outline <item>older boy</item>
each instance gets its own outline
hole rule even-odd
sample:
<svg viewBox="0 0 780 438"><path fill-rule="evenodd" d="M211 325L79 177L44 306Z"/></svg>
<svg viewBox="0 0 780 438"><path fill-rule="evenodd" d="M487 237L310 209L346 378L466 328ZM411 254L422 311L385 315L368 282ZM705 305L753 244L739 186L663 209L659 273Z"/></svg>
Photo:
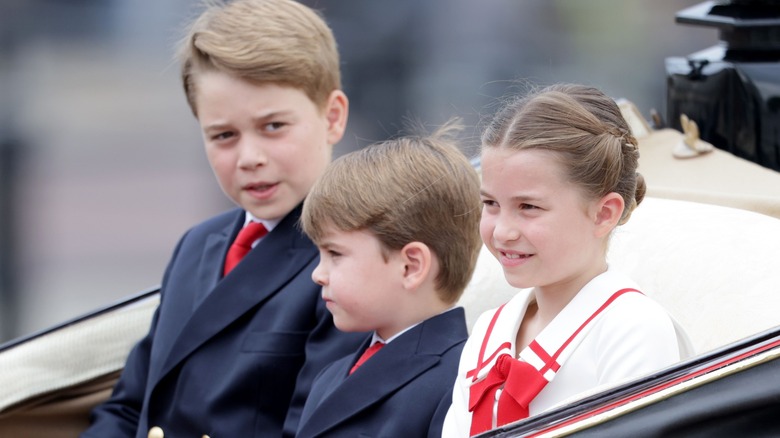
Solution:
<svg viewBox="0 0 780 438"><path fill-rule="evenodd" d="M445 414L451 401L451 390L467 331L463 308L453 308L471 277L481 243L478 231L480 205L478 176L464 155L440 133L430 138L406 137L371 146L336 160L315 185L304 204L302 226L320 250L320 262L311 277L323 287L323 297L338 329L349 332L374 331L357 351L328 366L315 380L301 419L298 437L332 436L439 437Z"/></svg>
<svg viewBox="0 0 780 438"><path fill-rule="evenodd" d="M320 299L320 287L310 280L317 261L317 249L297 228L301 202L331 159L332 147L343 136L348 112L348 100L340 88L338 55L332 33L322 19L309 8L289 0L238 0L208 9L194 22L182 49L182 77L187 100L202 129L208 160L224 193L241 208L221 214L190 229L179 242L163 278L160 307L155 314L149 334L134 348L110 400L93 411L91 426L82 437L275 437L294 432L313 377L327 364L357 347L359 339L338 332Z"/></svg>

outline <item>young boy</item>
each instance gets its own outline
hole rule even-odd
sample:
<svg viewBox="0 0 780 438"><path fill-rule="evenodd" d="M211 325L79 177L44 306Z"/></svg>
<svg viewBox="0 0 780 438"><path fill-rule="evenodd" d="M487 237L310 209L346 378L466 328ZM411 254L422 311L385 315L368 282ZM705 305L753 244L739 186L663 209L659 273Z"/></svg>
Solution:
<svg viewBox="0 0 780 438"><path fill-rule="evenodd" d="M323 297L338 329L349 332L374 331L357 351L331 364L315 380L305 406L297 437L331 436L440 437L443 420L451 399L451 388L467 333L463 308L453 308L472 275L481 242L478 231L480 214L479 179L469 162L441 132L429 138L406 137L377 144L338 159L326 171L305 201L302 226L320 250L320 262L311 277L323 287Z"/></svg>
<svg viewBox="0 0 780 438"><path fill-rule="evenodd" d="M288 0L236 0L225 5L210 7L195 21L182 48L182 78L187 100L201 127L208 160L224 193L240 207L196 225L182 237L166 270L161 287L161 304L153 319L149 334L134 348L110 400L93 411L92 424L82 437L276 437L295 432L304 402L314 376L327 364L357 347L362 337L339 333L320 298L321 288L310 280L317 261L317 249L297 228L301 204L312 184L330 162L333 145L341 139L347 122L348 102L340 88L339 61L333 34L321 18L304 5Z"/></svg>

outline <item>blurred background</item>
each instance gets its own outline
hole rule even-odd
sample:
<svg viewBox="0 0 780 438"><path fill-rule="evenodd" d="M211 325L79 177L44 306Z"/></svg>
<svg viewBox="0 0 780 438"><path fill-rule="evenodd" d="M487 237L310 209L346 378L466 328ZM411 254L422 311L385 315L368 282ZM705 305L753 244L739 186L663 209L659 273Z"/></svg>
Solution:
<svg viewBox="0 0 780 438"><path fill-rule="evenodd" d="M205 158L198 127L185 102L173 53L185 26L198 12L198 0L1 0L0 5L0 342L49 327L158 284L175 243L188 227L231 206L220 191ZM598 86L615 98L628 98L646 115L654 108L664 115L666 90L664 58L690 54L718 43L717 30L676 24L675 12L700 2L696 0L365 0L358 2L320 0L303 2L320 10L333 28L342 53L343 85L351 100L350 129L336 151L337 155L395 135L409 117L432 127L458 115L468 127L463 134L464 151L471 156L477 152L480 122L491 115L501 94L524 91L527 84L577 82Z"/></svg>

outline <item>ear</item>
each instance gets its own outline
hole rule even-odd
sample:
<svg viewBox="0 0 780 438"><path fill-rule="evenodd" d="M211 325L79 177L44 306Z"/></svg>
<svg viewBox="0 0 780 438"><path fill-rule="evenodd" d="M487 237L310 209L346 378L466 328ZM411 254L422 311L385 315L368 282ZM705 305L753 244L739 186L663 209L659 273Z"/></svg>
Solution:
<svg viewBox="0 0 780 438"><path fill-rule="evenodd" d="M623 198L617 193L611 192L600 199L596 204L595 221L597 237L602 237L608 235L617 225L621 217L625 207Z"/></svg>
<svg viewBox="0 0 780 438"><path fill-rule="evenodd" d="M339 142L342 138L346 128L349 106L348 99L342 90L333 90L329 97L324 110L326 119L328 123L327 141L329 145L333 145Z"/></svg>
<svg viewBox="0 0 780 438"><path fill-rule="evenodd" d="M429 247L423 243L419 242L411 242L403 247L400 252L401 258L404 265L403 284L405 289L410 290L415 290L427 280L432 267L432 253Z"/></svg>

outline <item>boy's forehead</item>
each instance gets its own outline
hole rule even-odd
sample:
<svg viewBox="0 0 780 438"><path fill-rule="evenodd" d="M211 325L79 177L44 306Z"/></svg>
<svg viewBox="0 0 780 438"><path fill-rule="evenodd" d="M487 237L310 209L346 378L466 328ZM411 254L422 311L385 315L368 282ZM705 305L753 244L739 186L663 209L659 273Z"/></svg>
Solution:
<svg viewBox="0 0 780 438"><path fill-rule="evenodd" d="M353 239L351 238L367 236L376 239L375 235L364 228L355 230L346 230L339 228L331 222L323 224L319 227L321 231L316 243L319 246L324 246L342 244Z"/></svg>
<svg viewBox="0 0 780 438"><path fill-rule="evenodd" d="M335 226L336 225L329 221L320 225L320 237L318 240L322 242L326 242L331 241L340 237L348 236L351 232L339 228Z"/></svg>

